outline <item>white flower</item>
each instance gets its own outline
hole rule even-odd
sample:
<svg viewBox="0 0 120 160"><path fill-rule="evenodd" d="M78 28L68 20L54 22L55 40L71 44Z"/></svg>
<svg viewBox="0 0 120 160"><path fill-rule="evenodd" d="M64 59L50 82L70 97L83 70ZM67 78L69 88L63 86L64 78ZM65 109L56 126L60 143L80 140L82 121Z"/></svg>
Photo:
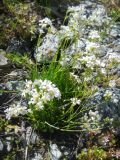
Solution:
<svg viewBox="0 0 120 160"><path fill-rule="evenodd" d="M81 101L81 100L76 98L72 98L70 99L73 105L78 105L76 104L80 105Z"/></svg>
<svg viewBox="0 0 120 160"><path fill-rule="evenodd" d="M96 60L97 60L95 56L96 55L91 55L89 56L83 56L80 60L83 62L85 62L86 66L89 68L93 69L96 64Z"/></svg>
<svg viewBox="0 0 120 160"><path fill-rule="evenodd" d="M64 36L64 37L73 38L74 34L73 30L68 26L61 26L60 34Z"/></svg>
<svg viewBox="0 0 120 160"><path fill-rule="evenodd" d="M64 66L68 64L69 61L70 63L70 59L71 58L66 57L62 58L62 60L60 62L61 66Z"/></svg>
<svg viewBox="0 0 120 160"><path fill-rule="evenodd" d="M103 6L99 6L99 8L97 8L91 13L93 14L89 16L89 20L93 22L93 24L96 24L98 26L102 26L103 23L107 21L107 17L105 17L106 15L106 11L104 7Z"/></svg>
<svg viewBox="0 0 120 160"><path fill-rule="evenodd" d="M109 83L110 88L111 87L115 87L116 85L116 81L114 80L110 80Z"/></svg>
<svg viewBox="0 0 120 160"><path fill-rule="evenodd" d="M74 6L68 7L68 12L75 12L84 13L85 9L85 5L83 4L79 5L81 6Z"/></svg>
<svg viewBox="0 0 120 160"><path fill-rule="evenodd" d="M22 103L17 102L15 103L11 105L9 105L11 106L4 111L6 113L6 117L8 120L12 118L10 117L18 117L18 115L22 114L20 115L24 115L28 113L27 107L22 105L20 104Z"/></svg>
<svg viewBox="0 0 120 160"><path fill-rule="evenodd" d="M100 46L98 43L92 42L87 42L86 49L87 52L93 51L101 47Z"/></svg>
<svg viewBox="0 0 120 160"><path fill-rule="evenodd" d="M41 20L39 20L39 26L41 26L43 28L47 27L47 25L50 25L51 27L52 23L50 19L46 17L47 18L45 18Z"/></svg>
<svg viewBox="0 0 120 160"><path fill-rule="evenodd" d="M70 75L70 77L77 81L77 83L80 83L81 81L78 75L75 75L75 74L71 72Z"/></svg>
<svg viewBox="0 0 120 160"><path fill-rule="evenodd" d="M101 73L105 75L107 74L106 69L105 68L101 68Z"/></svg>
<svg viewBox="0 0 120 160"><path fill-rule="evenodd" d="M115 95L117 94L113 94L111 99L113 103L117 104L119 102L119 98Z"/></svg>
<svg viewBox="0 0 120 160"><path fill-rule="evenodd" d="M39 108L37 109L41 109L41 111L44 107L44 104L40 101L35 105Z"/></svg>
<svg viewBox="0 0 120 160"><path fill-rule="evenodd" d="M88 82L92 80L93 78L92 74L91 76L87 77L84 77L84 81Z"/></svg>
<svg viewBox="0 0 120 160"><path fill-rule="evenodd" d="M107 65L103 62L101 62L100 65L101 67L105 67Z"/></svg>
<svg viewBox="0 0 120 160"><path fill-rule="evenodd" d="M48 18L47 17L41 20L39 20L39 24L40 28L39 29L39 33L42 34L44 33L44 29L50 26L52 29L52 21Z"/></svg>
<svg viewBox="0 0 120 160"><path fill-rule="evenodd" d="M59 99L61 98L61 94L59 90L55 85L56 84L52 84L52 82L48 80L40 80L36 79L34 82L30 81L26 81L25 89L22 92L22 96L26 97L28 100L28 104L31 105L35 105L36 107L36 109L42 109L44 108L44 104L48 104L47 103L55 98Z"/></svg>
<svg viewBox="0 0 120 160"><path fill-rule="evenodd" d="M112 102L113 100L113 103L117 104L119 101L117 98L113 98Z"/></svg>
<svg viewBox="0 0 120 160"><path fill-rule="evenodd" d="M119 63L120 63L120 54L116 52L111 52L113 53L108 53L108 58L111 63L113 60L114 60Z"/></svg>
<svg viewBox="0 0 120 160"><path fill-rule="evenodd" d="M94 39L100 39L100 35L99 35L98 31L94 30L89 33L89 38Z"/></svg>
<svg viewBox="0 0 120 160"><path fill-rule="evenodd" d="M107 90L106 90L104 94L104 97L111 98L113 94L111 91Z"/></svg>
<svg viewBox="0 0 120 160"><path fill-rule="evenodd" d="M89 121L93 120L91 121L93 121L97 120L98 122L101 118L101 116L100 116L98 111L94 111L90 110L89 113L89 117L90 115Z"/></svg>

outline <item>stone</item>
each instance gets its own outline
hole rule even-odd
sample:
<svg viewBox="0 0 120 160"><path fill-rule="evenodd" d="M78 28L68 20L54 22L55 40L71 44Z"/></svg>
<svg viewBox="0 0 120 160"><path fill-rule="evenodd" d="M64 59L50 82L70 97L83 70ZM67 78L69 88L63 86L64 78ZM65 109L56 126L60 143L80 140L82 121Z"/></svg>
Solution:
<svg viewBox="0 0 120 160"><path fill-rule="evenodd" d="M120 52L120 38L116 40L113 42L114 48L115 53L116 52Z"/></svg>
<svg viewBox="0 0 120 160"><path fill-rule="evenodd" d="M9 90L17 90L22 89L24 84L23 83L22 81L9 81L5 83L5 87Z"/></svg>
<svg viewBox="0 0 120 160"><path fill-rule="evenodd" d="M11 144L8 140L6 143L8 153L9 152L10 152L12 148Z"/></svg>
<svg viewBox="0 0 120 160"><path fill-rule="evenodd" d="M50 144L50 151L52 158L52 160L59 160L62 155L62 154L57 145L55 144Z"/></svg>
<svg viewBox="0 0 120 160"><path fill-rule="evenodd" d="M42 160L43 158L41 154L39 153L34 153L34 157L31 158L31 160Z"/></svg>
<svg viewBox="0 0 120 160"><path fill-rule="evenodd" d="M32 132L32 128L31 127L27 127L26 130L26 141L27 145L30 145L31 137Z"/></svg>
<svg viewBox="0 0 120 160"><path fill-rule="evenodd" d="M1 140L0 141L0 151L2 151L4 146Z"/></svg>
<svg viewBox="0 0 120 160"><path fill-rule="evenodd" d="M120 88L120 79L119 77L116 81L116 87Z"/></svg>
<svg viewBox="0 0 120 160"><path fill-rule="evenodd" d="M16 53L22 55L24 55L24 53L30 53L30 49L31 49L29 45L31 45L29 43L25 41L21 41L17 39L13 38L12 40L11 38L11 41L6 50L7 53Z"/></svg>
<svg viewBox="0 0 120 160"><path fill-rule="evenodd" d="M30 140L31 144L37 144L35 143L39 142L39 138L37 134L38 133L32 132Z"/></svg>
<svg viewBox="0 0 120 160"><path fill-rule="evenodd" d="M6 87L2 84L0 84L0 91L4 90L5 88ZM0 92L0 99L2 95L2 92Z"/></svg>
<svg viewBox="0 0 120 160"><path fill-rule="evenodd" d="M116 22L116 25L113 25L110 31L109 35L115 38L119 36L120 36L120 26L119 28L120 24L119 23L117 24Z"/></svg>
<svg viewBox="0 0 120 160"><path fill-rule="evenodd" d="M6 74L6 79L8 79L10 81L16 81L18 78L18 80L23 78L24 77L28 76L27 75L27 71L25 71L22 69L15 69L10 72L11 73Z"/></svg>
<svg viewBox="0 0 120 160"><path fill-rule="evenodd" d="M74 42L71 46L70 44L70 47L69 47L65 50L66 54L70 55L74 55L76 53L80 53L80 51L81 51L85 48L86 44L85 40L83 39L78 40L75 44Z"/></svg>
<svg viewBox="0 0 120 160"><path fill-rule="evenodd" d="M2 69L9 65L9 61L8 60L5 56L6 52L4 50L0 49L0 69Z"/></svg>
<svg viewBox="0 0 120 160"><path fill-rule="evenodd" d="M54 35L50 33L48 33L44 38L42 44L43 45L37 46L36 50L36 54L35 56L37 61L39 62L46 63L44 62L48 62L55 56L55 52L56 53L59 46L59 40L58 35Z"/></svg>
<svg viewBox="0 0 120 160"><path fill-rule="evenodd" d="M3 83L1 83L0 86L0 106L2 106L5 102L6 104L6 102L9 98L9 93L6 93L3 91L7 89Z"/></svg>
<svg viewBox="0 0 120 160"><path fill-rule="evenodd" d="M119 110L120 102L120 89L113 87L115 88L111 87L113 88L101 89L99 89L98 92L96 92L93 96L93 98L90 98L90 104L93 105L98 104L98 108L96 109L98 109L100 114L102 114L102 117L106 118L105 117L113 118L111 119L115 120L117 115L118 118L120 114L120 108ZM105 93L106 93L108 92L112 95L109 97L109 101L105 100Z"/></svg>
<svg viewBox="0 0 120 160"><path fill-rule="evenodd" d="M96 55L100 58L105 56L107 53L107 47L103 45L101 45L98 49L98 51L96 51Z"/></svg>

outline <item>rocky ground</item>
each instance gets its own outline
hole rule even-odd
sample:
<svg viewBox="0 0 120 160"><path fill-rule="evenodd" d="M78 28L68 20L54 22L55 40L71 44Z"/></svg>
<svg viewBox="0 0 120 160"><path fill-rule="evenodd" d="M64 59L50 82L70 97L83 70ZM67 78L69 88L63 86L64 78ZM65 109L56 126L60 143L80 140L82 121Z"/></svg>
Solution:
<svg viewBox="0 0 120 160"><path fill-rule="evenodd" d="M46 5L41 5L34 1L26 0L20 4L17 0L15 4L8 0L0 1L0 83L0 159L7 160L21 159L30 160L49 160L76 159L80 159L81 150L84 150L86 154L92 147L97 145L99 148L103 148L106 152L107 158L102 159L120 159L120 147L119 138L120 129L119 125L120 121L120 55L120 17L116 15L117 18L113 21L113 17L109 16L106 5L100 2L94 0L88 1L79 1L77 0L73 2L69 1L60 1L58 6L58 1L52 2L50 8L46 7ZM76 77L79 79L84 68L81 64L83 60L86 66L92 70L93 70L96 65L98 66L103 75L103 84L99 84L99 86L94 86L99 90L89 99L89 104L94 105L104 101L104 97L111 95L111 101L102 103L97 110L91 110L87 113L85 118L89 119L92 117L99 119L99 115L105 118L110 118L112 122L117 123L114 127L112 125L99 133L95 132L83 133L63 133L57 132L53 134L43 134L33 129L28 122L26 122L21 116L17 121L13 118L10 122L5 120L4 110L9 104L19 98L19 94L13 91L20 87L20 82L28 75L22 66L12 62L7 57L12 53L23 55L26 53L33 62L36 61L41 64L50 62L59 49L59 60L61 57L61 65L72 64L72 68ZM61 39L67 37L69 41L64 48L59 48ZM97 73L94 72L83 80L90 83L91 83ZM104 78L108 76L112 77L107 88ZM63 23L66 12L68 12L65 22ZM92 157L88 156L88 160L92 159ZM83 127L93 127L88 124L89 125ZM73 41L74 37L78 40ZM115 7L117 4L111 4ZM40 43L38 38L42 39ZM116 7L120 7L118 3ZM97 112L97 116L93 114ZM80 51L83 54L79 54Z"/></svg>

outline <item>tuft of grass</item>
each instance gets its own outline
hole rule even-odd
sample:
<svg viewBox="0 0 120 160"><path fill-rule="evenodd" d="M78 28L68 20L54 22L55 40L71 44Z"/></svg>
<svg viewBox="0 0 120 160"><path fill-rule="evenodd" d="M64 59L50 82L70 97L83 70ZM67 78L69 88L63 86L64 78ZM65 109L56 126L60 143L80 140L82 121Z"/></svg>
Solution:
<svg viewBox="0 0 120 160"><path fill-rule="evenodd" d="M85 74L80 77L81 82L79 83L74 79L72 78L70 74L72 70L70 65L61 66L59 61L56 61L57 53L56 55L53 59L48 65L44 64L40 65L41 64L34 63L30 64L27 56L21 56L12 54L8 56L12 61L21 65L23 65L23 68L27 70L28 74L27 79L33 81L33 83L36 79L41 80L48 80L55 84L58 89L60 90L61 94L61 99L57 100L55 99L46 104L44 108L40 110L39 111L34 108L37 107L32 105L28 105L28 108L32 110L32 112L28 113L26 117L29 122L33 125L33 127L44 132L52 132L55 130L65 131L70 132L80 132L84 129L81 126L83 122L81 120L81 116L83 116L85 112L89 110L86 106L87 99L95 92L90 88L90 84L86 82L83 80L86 75L91 74L91 70L87 70L86 68ZM80 100L82 102L79 104L73 104L71 101L72 98L76 98ZM99 82L97 79L95 82L92 82L92 86L93 85ZM29 102L29 98L28 100L27 97L25 101ZM92 106L90 107L94 107L96 106Z"/></svg>
<svg viewBox="0 0 120 160"><path fill-rule="evenodd" d="M61 65L53 60L49 66L45 66L45 65L42 66L41 71L39 71L38 66L34 66L34 68L30 71L29 76L30 74L29 79L33 81L36 79L38 79L45 80L45 79L49 80L54 84L57 86L61 93L61 99L59 100L54 100L50 102L49 103L49 104L44 107L46 108L39 112L38 111L34 111L34 114L30 114L29 117L33 123L35 128L39 128L45 131L49 129L50 130L53 128L57 127L62 128L66 126L64 125L68 125L68 122L67 122L70 118L72 116L70 115L75 113L73 105L72 107L69 99L75 97L79 97L78 83L73 83L73 81L70 76L70 72L68 67L61 67Z"/></svg>
<svg viewBox="0 0 120 160"><path fill-rule="evenodd" d="M78 131L81 129L76 130L77 127L79 122L79 115L81 112L81 110L84 106L84 99L88 98L89 94L91 94L91 91L88 92L88 86L84 83L78 84L78 82L72 79L70 74L71 70L71 68L69 65L64 67L60 65L59 61L56 61L57 54L49 65L38 65L37 63L31 64L30 64L27 55L23 56L12 54L11 54L7 56L7 57L17 64L23 65L23 68L27 70L28 74L27 79L34 81L34 80L39 79L44 80L48 80L55 84L58 89L60 90L61 94L61 99L59 100L54 99L47 104L46 104L44 109L39 111L33 110L34 106L32 109L33 112L28 114L27 118L33 125L36 128L43 131L52 131L55 129L63 131L74 131L74 130ZM73 105L70 99L73 98L81 99L82 101L80 105Z"/></svg>

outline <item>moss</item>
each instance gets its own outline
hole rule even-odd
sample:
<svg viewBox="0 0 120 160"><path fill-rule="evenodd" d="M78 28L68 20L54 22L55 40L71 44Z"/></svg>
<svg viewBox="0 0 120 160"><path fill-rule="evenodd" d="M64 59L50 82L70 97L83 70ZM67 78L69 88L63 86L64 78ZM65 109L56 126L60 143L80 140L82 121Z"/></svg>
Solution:
<svg viewBox="0 0 120 160"><path fill-rule="evenodd" d="M107 156L106 151L96 146L95 146L91 148L86 151L82 150L82 152L77 156L77 160L84 160L82 159L87 160L106 160Z"/></svg>
<svg viewBox="0 0 120 160"><path fill-rule="evenodd" d="M1 131L7 126L8 122L9 121L7 121L2 117L0 115L0 131Z"/></svg>
<svg viewBox="0 0 120 160"><path fill-rule="evenodd" d="M8 14L7 16L12 15L9 17L12 17L10 21L9 19L8 22L9 26L12 31L15 31L15 33L24 39L30 38L31 37L31 33L32 35L36 29L36 25L35 23L37 16L36 12L34 11L36 10L32 10L31 5L32 7L31 3L28 3L22 2L22 4L20 0L11 1L9 0L4 0L3 2L5 7L6 7Z"/></svg>

